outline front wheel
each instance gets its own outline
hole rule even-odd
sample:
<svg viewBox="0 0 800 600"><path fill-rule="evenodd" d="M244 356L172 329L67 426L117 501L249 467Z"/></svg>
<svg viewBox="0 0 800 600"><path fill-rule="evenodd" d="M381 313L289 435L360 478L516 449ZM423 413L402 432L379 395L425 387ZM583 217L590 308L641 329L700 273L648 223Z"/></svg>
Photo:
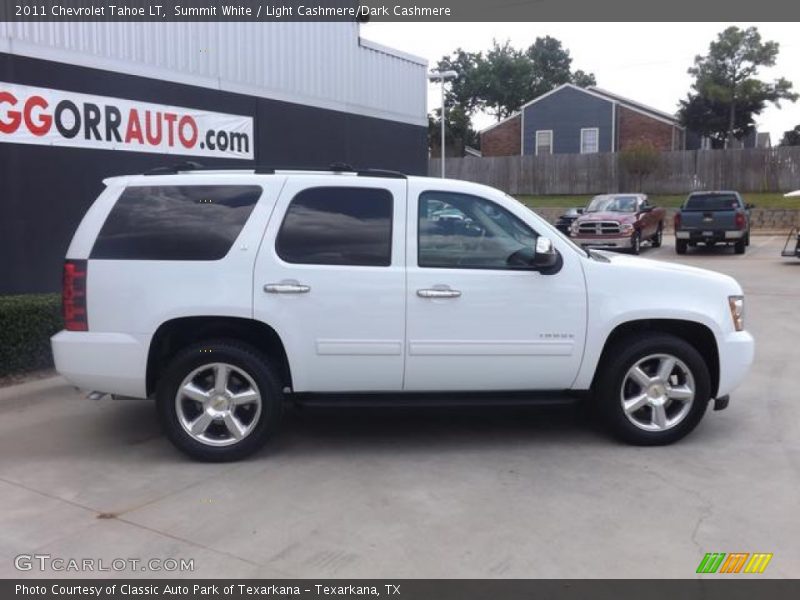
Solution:
<svg viewBox="0 0 800 600"><path fill-rule="evenodd" d="M633 233L631 240L631 252L635 255L639 255L641 251L641 233L637 231Z"/></svg>
<svg viewBox="0 0 800 600"><path fill-rule="evenodd" d="M623 340L610 350L597 383L596 394L604 417L614 435L626 442L637 445L666 445L681 439L696 427L704 415L710 396L710 378L707 366L698 351L684 340L668 334L651 334L646 337L633 337Z"/></svg>
<svg viewBox="0 0 800 600"><path fill-rule="evenodd" d="M171 361L157 386L157 405L163 427L168 437L176 447L191 457L203 461L218 462L242 459L261 448L278 426L283 406L281 387L266 358L253 348L237 342L221 340L195 344L186 348Z"/></svg>

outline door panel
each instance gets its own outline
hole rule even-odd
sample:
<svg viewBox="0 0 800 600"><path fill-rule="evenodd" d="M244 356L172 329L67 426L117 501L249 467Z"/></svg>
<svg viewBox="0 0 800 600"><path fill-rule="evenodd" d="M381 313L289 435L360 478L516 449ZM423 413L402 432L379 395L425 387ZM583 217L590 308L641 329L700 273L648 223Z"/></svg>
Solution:
<svg viewBox="0 0 800 600"><path fill-rule="evenodd" d="M290 363L294 392L397 391L402 387L405 322L405 257L404 252L406 197L406 181L346 176L320 176L319 181L305 176L302 181L289 179L284 187L265 235L254 272L254 317L272 326L283 340ZM278 286L283 292L265 292L264 285ZM391 205L382 213L386 197Z"/></svg>
<svg viewBox="0 0 800 600"><path fill-rule="evenodd" d="M409 188L407 271L407 351L404 389L410 391L567 389L572 383L580 365L586 325L586 293L582 268L573 248L561 246L563 240L553 240L564 262L559 272L548 276L531 270L508 269L507 258L519 247L535 242L537 217L517 202L498 193L474 201L460 197L447 181L436 185L437 194L428 193L426 180L412 181ZM443 297L418 295L419 290L448 290L457 293Z"/></svg>

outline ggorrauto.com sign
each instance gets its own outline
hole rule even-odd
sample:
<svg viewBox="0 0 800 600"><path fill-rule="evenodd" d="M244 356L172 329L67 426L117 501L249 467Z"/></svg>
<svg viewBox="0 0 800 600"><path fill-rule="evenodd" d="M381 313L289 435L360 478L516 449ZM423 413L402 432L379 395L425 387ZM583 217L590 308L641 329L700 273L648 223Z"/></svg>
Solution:
<svg viewBox="0 0 800 600"><path fill-rule="evenodd" d="M253 118L249 117L86 94L0 82L0 143L12 143L197 156L223 158L253 159Z"/></svg>

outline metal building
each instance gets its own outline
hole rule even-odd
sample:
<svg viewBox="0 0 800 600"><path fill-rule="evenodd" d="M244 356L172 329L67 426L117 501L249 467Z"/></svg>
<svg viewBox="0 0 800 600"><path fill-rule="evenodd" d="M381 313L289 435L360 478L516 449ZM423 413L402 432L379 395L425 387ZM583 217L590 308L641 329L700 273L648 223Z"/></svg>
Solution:
<svg viewBox="0 0 800 600"><path fill-rule="evenodd" d="M11 276L0 278L0 294L58 290L61 260L74 228L101 188L103 177L146 170L155 166L193 160L209 165L274 164L284 166L321 166L336 162L422 173L427 169L426 60L362 39L358 22L184 22L152 23L0 22L0 182L0 209L0 250L12 268Z"/></svg>

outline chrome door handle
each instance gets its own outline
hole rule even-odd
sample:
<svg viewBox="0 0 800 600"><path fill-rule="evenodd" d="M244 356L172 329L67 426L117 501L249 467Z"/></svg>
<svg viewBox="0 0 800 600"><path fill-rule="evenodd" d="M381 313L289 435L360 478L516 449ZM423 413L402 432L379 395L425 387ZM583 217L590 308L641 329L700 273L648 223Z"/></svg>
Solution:
<svg viewBox="0 0 800 600"><path fill-rule="evenodd" d="M433 289L421 289L417 290L417 295L422 298L456 298L461 296L461 292L457 290L431 288Z"/></svg>
<svg viewBox="0 0 800 600"><path fill-rule="evenodd" d="M301 284L284 282L286 283L275 283L265 284L263 287L264 292L275 294L298 294L307 293L311 290L310 286Z"/></svg>

